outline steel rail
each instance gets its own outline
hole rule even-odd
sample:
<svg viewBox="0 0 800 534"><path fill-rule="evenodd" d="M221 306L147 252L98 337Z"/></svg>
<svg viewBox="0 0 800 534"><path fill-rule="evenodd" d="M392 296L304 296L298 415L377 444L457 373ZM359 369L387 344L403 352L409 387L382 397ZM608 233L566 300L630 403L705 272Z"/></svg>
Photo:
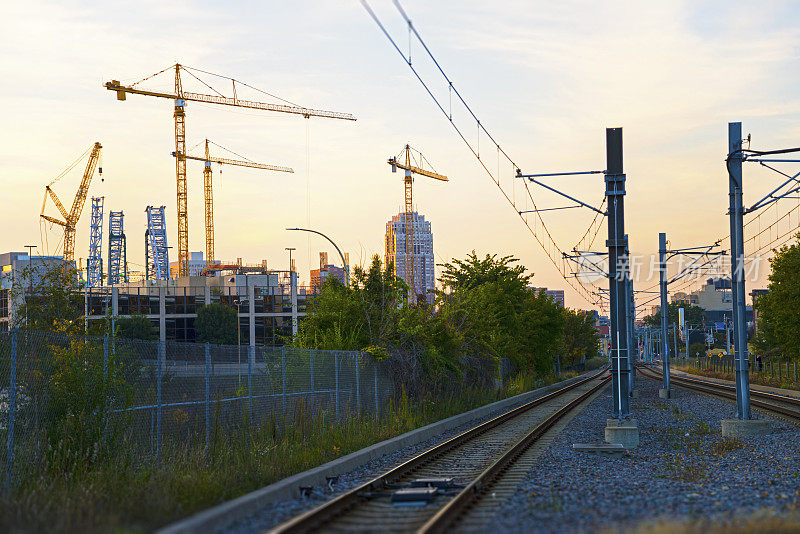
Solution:
<svg viewBox="0 0 800 534"><path fill-rule="evenodd" d="M762 409L783 415L792 419L800 421L800 398L766 392L750 388L750 392L752 405ZM734 386L709 382L704 380L682 377L671 375L670 379L677 385L692 390L736 401L736 390ZM649 375L640 368L639 372L644 376L653 379L659 379L660 373L648 367L643 366L654 375ZM793 409L775 404L775 401L797 407Z"/></svg>
<svg viewBox="0 0 800 534"><path fill-rule="evenodd" d="M457 520L483 496L487 493L491 487L520 457L525 452L561 419L605 386L611 378L610 374L594 387L560 408L504 453L475 479L445 505L427 522L416 532L421 533L433 533L446 532L452 530Z"/></svg>
<svg viewBox="0 0 800 534"><path fill-rule="evenodd" d="M426 464L450 452L514 418L600 377L607 369L605 368L590 376L519 406L472 428L454 437L419 454L381 475L288 521L280 524L268 532L275 534L282 534L317 531L338 517L345 515L348 510L369 499L371 493L384 491L392 485L393 481L409 474ZM602 380L604 385L608 377Z"/></svg>

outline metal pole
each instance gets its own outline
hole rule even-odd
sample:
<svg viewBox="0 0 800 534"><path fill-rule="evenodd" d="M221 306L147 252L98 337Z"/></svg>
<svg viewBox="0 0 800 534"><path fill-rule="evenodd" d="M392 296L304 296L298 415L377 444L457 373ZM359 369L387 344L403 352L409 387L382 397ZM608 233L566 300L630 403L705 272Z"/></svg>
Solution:
<svg viewBox="0 0 800 534"><path fill-rule="evenodd" d="M659 262L660 292L661 308L660 312L661 320L661 332L663 353L662 356L662 386L668 397L670 388L669 367L668 342L667 328L668 316L667 289L667 283L666 276L667 272L666 257L666 234L662 232L659 235Z"/></svg>
<svg viewBox="0 0 800 534"><path fill-rule="evenodd" d="M378 366L377 362L373 362L374 376L374 389L375 415L376 420L379 415L379 406L378 383Z"/></svg>
<svg viewBox="0 0 800 534"><path fill-rule="evenodd" d="M627 353L628 367L631 371L628 376L629 378L629 395L633 395L635 374L635 357L633 339L633 308L632 303L633 289L632 280L628 278L625 286L626 290L625 299L625 315L627 335ZM626 256L630 254L626 248Z"/></svg>
<svg viewBox="0 0 800 534"><path fill-rule="evenodd" d="M630 416L629 387L629 370L627 366L627 325L625 319L626 286L628 277L628 263L626 254L627 242L624 225L624 211L625 177L623 170L622 128L606 128L607 170L605 177L608 212L608 232L610 325L612 352L612 410L619 419Z"/></svg>
<svg viewBox="0 0 800 534"><path fill-rule="evenodd" d="M673 325L673 344L674 354L677 360L678 356L677 339L677 326L674 322Z"/></svg>
<svg viewBox="0 0 800 534"><path fill-rule="evenodd" d="M157 460L160 465L161 455L161 449L162 429L161 425L162 417L162 382L165 352L165 343L160 340L158 347L157 378L157 402L156 425L156 438Z"/></svg>
<svg viewBox="0 0 800 534"><path fill-rule="evenodd" d="M685 340L686 356L687 360L690 357L689 352L689 342L690 328L688 324L685 324L684 329Z"/></svg>
<svg viewBox="0 0 800 534"><path fill-rule="evenodd" d="M7 469L7 483L6 481L7 490L10 494L12 483L14 459L14 440L16 408L17 393L16 384L17 358L17 331L11 332L11 364L10 375L9 398L9 413L7 447L8 462Z"/></svg>
<svg viewBox="0 0 800 534"><path fill-rule="evenodd" d="M742 157L740 152L730 156L729 169L730 218L731 236L731 257L734 327L737 404L737 418L742 419L751 419L749 384L749 360L747 350L745 315L744 247L743 240L742 169ZM728 150L729 154L741 149L742 138L740 121L728 124Z"/></svg>
<svg viewBox="0 0 800 534"><path fill-rule="evenodd" d="M356 353L354 356L355 364L356 398L357 410L360 415L361 410L360 399L360 380L359 376L360 368L359 370L360 364L360 354Z"/></svg>
<svg viewBox="0 0 800 534"><path fill-rule="evenodd" d="M336 421L339 422L339 375L338 352L334 352L335 376L335 409Z"/></svg>
<svg viewBox="0 0 800 534"><path fill-rule="evenodd" d="M248 420L249 424L252 424L253 411L252 404L253 397L252 392L252 377L254 354L254 348L251 344L248 347Z"/></svg>
<svg viewBox="0 0 800 534"><path fill-rule="evenodd" d="M314 349L310 349L310 376L311 388L312 396L315 392L314 373Z"/></svg>
<svg viewBox="0 0 800 534"><path fill-rule="evenodd" d="M104 336L104 352L103 369L103 373L104 381L107 381L108 377L108 368L109 346L109 335L107 332Z"/></svg>
<svg viewBox="0 0 800 534"><path fill-rule="evenodd" d="M206 455L209 451L210 441L210 390L211 368L210 345L207 341L205 344L205 443Z"/></svg>
<svg viewBox="0 0 800 534"><path fill-rule="evenodd" d="M284 345L282 348L282 403L284 418L286 414L287 405L286 392L287 379L286 372L286 348Z"/></svg>

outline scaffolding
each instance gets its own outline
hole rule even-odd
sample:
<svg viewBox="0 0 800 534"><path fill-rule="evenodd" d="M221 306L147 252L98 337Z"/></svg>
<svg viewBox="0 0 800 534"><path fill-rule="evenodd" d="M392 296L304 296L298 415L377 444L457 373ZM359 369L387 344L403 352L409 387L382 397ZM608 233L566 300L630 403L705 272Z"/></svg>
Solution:
<svg viewBox="0 0 800 534"><path fill-rule="evenodd" d="M146 267L148 271L148 277L158 280L168 280L170 277L165 218L165 205L158 208L149 205L146 209L148 224L147 232L148 238L148 264Z"/></svg>
<svg viewBox="0 0 800 534"><path fill-rule="evenodd" d="M124 220L122 211L110 211L109 218L109 242L108 265L108 285L113 286L128 282L127 253L123 222Z"/></svg>
<svg viewBox="0 0 800 534"><path fill-rule="evenodd" d="M105 197L92 197L92 206L90 228L90 237L89 256L87 262L87 286L91 288L102 285L103 277L102 246L103 201Z"/></svg>

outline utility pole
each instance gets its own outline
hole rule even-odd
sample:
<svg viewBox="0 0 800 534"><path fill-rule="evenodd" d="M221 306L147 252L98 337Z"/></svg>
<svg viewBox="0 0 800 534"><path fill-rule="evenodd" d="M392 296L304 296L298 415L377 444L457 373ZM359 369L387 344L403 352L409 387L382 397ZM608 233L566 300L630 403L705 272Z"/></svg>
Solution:
<svg viewBox="0 0 800 534"><path fill-rule="evenodd" d="M742 135L740 122L733 122L728 124L728 158L727 165L729 173L730 231L733 310L736 389L737 405L737 419L751 420L749 384L749 366L745 322L745 294L743 228L742 173Z"/></svg>
<svg viewBox="0 0 800 534"><path fill-rule="evenodd" d="M628 299L627 292L628 277L627 238L625 233L624 218L625 175L623 171L623 157L622 128L606 128L607 165L605 177L608 212L608 230L609 282L610 326L612 353L612 402L613 410L620 420L630 417L629 384L628 347L627 322L624 317Z"/></svg>
<svg viewBox="0 0 800 534"><path fill-rule="evenodd" d="M629 377L629 393L632 397L635 386L636 353L634 347L634 318L633 285L632 280L628 277L626 287L626 320L627 326L628 366L630 370ZM629 250L625 253L629 255Z"/></svg>
<svg viewBox="0 0 800 534"><path fill-rule="evenodd" d="M669 398L670 394L669 365L668 342L667 328L668 320L667 286L666 271L667 271L666 260L667 251L666 246L666 233L659 233L659 267L661 308L660 312L661 320L661 333L663 354L662 355L662 388L658 395L662 398Z"/></svg>

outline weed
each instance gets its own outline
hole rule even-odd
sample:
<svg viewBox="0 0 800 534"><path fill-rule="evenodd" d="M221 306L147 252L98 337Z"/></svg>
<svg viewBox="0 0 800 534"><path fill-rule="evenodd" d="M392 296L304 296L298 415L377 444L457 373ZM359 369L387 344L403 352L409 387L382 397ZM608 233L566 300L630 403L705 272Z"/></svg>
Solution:
<svg viewBox="0 0 800 534"><path fill-rule="evenodd" d="M724 455L743 448L744 444L742 441L735 437L724 437L715 443L711 450L715 455Z"/></svg>
<svg viewBox="0 0 800 534"><path fill-rule="evenodd" d="M707 476L708 469L705 463L688 455L681 453L677 453L668 462L668 471L673 479L685 482L695 483L702 482Z"/></svg>

